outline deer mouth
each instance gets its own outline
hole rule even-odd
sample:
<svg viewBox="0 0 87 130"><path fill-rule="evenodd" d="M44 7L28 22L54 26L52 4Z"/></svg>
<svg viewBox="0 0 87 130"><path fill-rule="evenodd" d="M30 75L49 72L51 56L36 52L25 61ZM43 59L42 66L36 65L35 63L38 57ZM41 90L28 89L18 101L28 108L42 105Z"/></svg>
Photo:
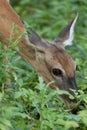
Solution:
<svg viewBox="0 0 87 130"><path fill-rule="evenodd" d="M64 90L70 93L69 94L63 94L61 96L64 101L66 105L69 109L73 109L75 103L76 104L77 103L77 100L75 94L73 90L75 90L76 92L78 92L78 87L75 80L75 77L71 77L66 79L65 77L63 79L64 82L60 82L60 84L59 84L59 80L58 81L56 80L55 84L59 87L60 90ZM72 99L70 98L70 95L72 95ZM69 95L69 94L71 94Z"/></svg>
<svg viewBox="0 0 87 130"><path fill-rule="evenodd" d="M75 94L73 90L76 90L74 91L78 92L78 86L77 85L74 77L70 77L72 78L68 78L66 86L67 84L66 88L67 86L67 88L66 92L67 91L73 96L72 100L69 96L70 95L62 95L62 97L68 108L73 109L75 103L76 105L77 101Z"/></svg>

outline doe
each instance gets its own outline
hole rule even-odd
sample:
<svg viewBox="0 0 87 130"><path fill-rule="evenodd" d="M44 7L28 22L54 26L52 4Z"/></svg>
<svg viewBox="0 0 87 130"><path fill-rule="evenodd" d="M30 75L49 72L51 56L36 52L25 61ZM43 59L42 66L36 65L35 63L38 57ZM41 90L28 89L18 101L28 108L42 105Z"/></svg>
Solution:
<svg viewBox="0 0 87 130"><path fill-rule="evenodd" d="M70 45L72 45L73 36L75 24L77 19L77 15L76 18L71 21L59 34L53 41L54 42L50 42L46 40L45 40L39 36L36 32L31 29L30 28L27 32L27 35L22 37L19 41L18 45L19 49L19 51L18 53L34 67L39 76L42 76L46 83L50 82L51 81L55 81L53 82L55 83L51 84L51 88L54 89L57 87L58 87L62 90L64 90L68 91L73 94L70 89L74 89L77 90L78 88L75 81L75 75L76 65L75 63L69 54L66 52L65 47L65 46ZM13 39L16 40L18 39L18 34L14 31L13 33L12 30L12 24L15 23L17 28L21 33L25 33L26 31L19 17L7 1L8 0L1 0L0 3L0 41L2 41L8 48L8 40L12 32ZM63 95L63 98L68 107L69 107L71 102L69 98L67 96Z"/></svg>

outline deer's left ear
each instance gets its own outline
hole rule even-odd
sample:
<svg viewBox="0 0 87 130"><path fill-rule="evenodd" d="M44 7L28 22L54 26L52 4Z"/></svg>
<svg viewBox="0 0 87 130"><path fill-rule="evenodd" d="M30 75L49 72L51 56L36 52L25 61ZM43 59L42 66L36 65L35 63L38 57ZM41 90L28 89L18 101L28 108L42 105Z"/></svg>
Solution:
<svg viewBox="0 0 87 130"><path fill-rule="evenodd" d="M31 28L29 28L28 32L27 30L29 40L31 43L37 47L47 48L48 47L48 43L44 40Z"/></svg>
<svg viewBox="0 0 87 130"><path fill-rule="evenodd" d="M55 44L58 46L59 43L61 43L65 46L70 45L72 45L72 41L74 37L74 29L76 22L76 21L78 17L77 15L70 23L66 26L65 27L59 34L55 40Z"/></svg>

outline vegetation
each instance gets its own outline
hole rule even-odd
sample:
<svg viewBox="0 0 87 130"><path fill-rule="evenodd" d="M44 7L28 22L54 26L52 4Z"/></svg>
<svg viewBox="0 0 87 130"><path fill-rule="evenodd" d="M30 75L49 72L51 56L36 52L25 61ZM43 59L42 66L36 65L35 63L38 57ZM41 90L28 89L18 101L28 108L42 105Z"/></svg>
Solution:
<svg viewBox="0 0 87 130"><path fill-rule="evenodd" d="M15 42L10 39L9 47L3 50L3 45L4 44L0 43L0 130L87 130L87 96L86 92L87 88L87 52L86 54L87 48L86 42L87 38L87 1L85 0L49 0L51 1L44 0L40 1L36 0L20 0L22 1L14 0L10 0L13 7L20 16L23 21L24 21L26 26L30 26L34 28L41 35L45 38L50 39L48 40L53 40L60 30L66 25L68 21L72 20L76 16L77 12L79 16L76 26L75 31L75 36L74 43L72 47L71 46L66 48L67 50L72 56L78 66L78 70L76 74L77 83L79 87L79 95L77 95L78 103L78 109L76 114L72 114L72 112L66 108L61 98L58 96L65 92L58 90L51 90L49 86L51 84L45 84L42 78L38 77L34 69L25 61L18 55L15 53L18 49ZM8 88L9 84L9 78L12 86ZM5 64L5 59L7 61Z"/></svg>

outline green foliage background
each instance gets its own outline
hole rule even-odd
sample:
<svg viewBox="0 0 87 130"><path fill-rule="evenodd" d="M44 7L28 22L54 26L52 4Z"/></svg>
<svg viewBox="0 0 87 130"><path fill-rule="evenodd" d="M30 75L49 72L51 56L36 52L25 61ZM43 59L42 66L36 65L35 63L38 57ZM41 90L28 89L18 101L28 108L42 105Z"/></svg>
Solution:
<svg viewBox="0 0 87 130"><path fill-rule="evenodd" d="M85 0L40 0L19 0L21 1L15 0L11 0L10 2L12 6L20 16L27 26L31 27L39 33L40 35L49 40L53 40L64 26L78 14L78 18L77 23L75 29L75 38L73 42L73 46L68 47L66 48L73 58L78 66L79 70L76 73L76 77L80 95L77 96L78 102L78 110L76 114L72 114L70 110L67 109L62 100L58 95L60 95L65 92L57 90L54 91L49 89L49 83L47 86L42 79L38 77L34 70L28 63L21 59L21 57L16 54L17 49L16 44L18 44L10 40L10 47L3 51L3 45L4 44L0 43L0 130L75 130L87 130L87 97L86 93L87 85L87 32L87 1ZM6 87L10 84L6 83L7 78L10 78L12 87L10 88ZM8 60L6 64L4 60L5 56ZM8 68L7 70L6 72L6 68Z"/></svg>

